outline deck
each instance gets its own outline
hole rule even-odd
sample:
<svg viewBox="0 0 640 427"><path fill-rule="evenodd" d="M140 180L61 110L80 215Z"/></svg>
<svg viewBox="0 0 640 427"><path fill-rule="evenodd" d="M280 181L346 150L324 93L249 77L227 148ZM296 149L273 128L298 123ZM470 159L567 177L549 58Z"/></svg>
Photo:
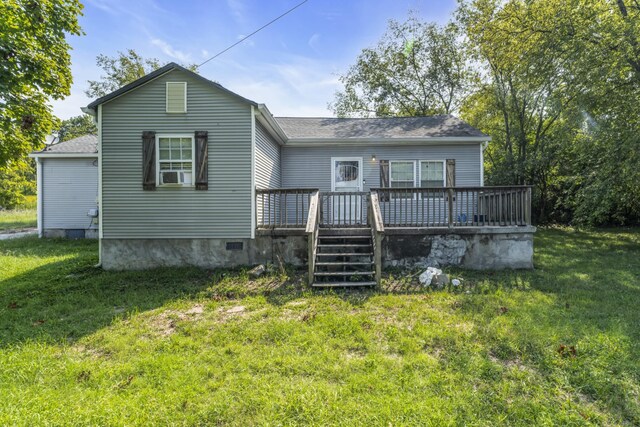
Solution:
<svg viewBox="0 0 640 427"><path fill-rule="evenodd" d="M379 284L382 266L381 249L385 233L413 234L418 233L442 234L455 233L473 234L489 229L502 229L509 230L531 226L531 186L502 186L496 187L392 188L375 188L368 192L325 192L314 188L256 189L256 221L258 232L277 232L281 234L307 234L308 248L309 283L313 285L342 286L352 285L359 282L363 284ZM335 281L323 280L328 277L339 279ZM362 280L346 280L355 277Z"/></svg>

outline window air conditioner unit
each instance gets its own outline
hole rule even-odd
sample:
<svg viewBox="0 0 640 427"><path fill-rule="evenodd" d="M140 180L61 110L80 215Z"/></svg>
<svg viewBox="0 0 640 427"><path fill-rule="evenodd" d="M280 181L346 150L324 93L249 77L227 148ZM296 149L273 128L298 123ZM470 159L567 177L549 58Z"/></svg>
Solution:
<svg viewBox="0 0 640 427"><path fill-rule="evenodd" d="M192 176L191 172L179 171L161 171L161 184L169 184L190 185L192 182Z"/></svg>

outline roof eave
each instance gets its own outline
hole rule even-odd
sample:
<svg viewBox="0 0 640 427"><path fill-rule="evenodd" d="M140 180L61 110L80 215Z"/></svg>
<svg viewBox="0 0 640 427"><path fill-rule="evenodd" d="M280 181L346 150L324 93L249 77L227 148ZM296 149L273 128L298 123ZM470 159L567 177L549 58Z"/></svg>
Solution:
<svg viewBox="0 0 640 427"><path fill-rule="evenodd" d="M90 153L84 153L62 152L45 152L40 151L36 152L33 152L28 155L28 157L33 158L98 158L98 152Z"/></svg>
<svg viewBox="0 0 640 427"><path fill-rule="evenodd" d="M491 136L467 136L463 137L404 137L382 138L371 138L367 137L359 138L348 137L344 138L289 138L286 143L287 146L294 146L329 145L335 144L340 145L421 145L448 143L473 143L473 144L486 142L491 140Z"/></svg>
<svg viewBox="0 0 640 427"><path fill-rule="evenodd" d="M274 117L265 104L258 104L257 109L259 113L257 116L260 121L270 132L278 141L279 144L282 145L287 144L288 138L286 134L274 118Z"/></svg>

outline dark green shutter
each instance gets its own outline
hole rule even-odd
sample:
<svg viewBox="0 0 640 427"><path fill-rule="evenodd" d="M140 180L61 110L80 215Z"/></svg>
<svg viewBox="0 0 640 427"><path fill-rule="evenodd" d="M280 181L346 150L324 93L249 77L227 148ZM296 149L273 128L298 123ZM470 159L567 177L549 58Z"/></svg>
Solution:
<svg viewBox="0 0 640 427"><path fill-rule="evenodd" d="M208 131L195 131L195 177L196 175L195 184L196 190L208 190Z"/></svg>
<svg viewBox="0 0 640 427"><path fill-rule="evenodd" d="M142 136L143 164L142 171L143 169L142 180L143 190L150 191L154 191L156 188L156 176L155 131L143 131Z"/></svg>

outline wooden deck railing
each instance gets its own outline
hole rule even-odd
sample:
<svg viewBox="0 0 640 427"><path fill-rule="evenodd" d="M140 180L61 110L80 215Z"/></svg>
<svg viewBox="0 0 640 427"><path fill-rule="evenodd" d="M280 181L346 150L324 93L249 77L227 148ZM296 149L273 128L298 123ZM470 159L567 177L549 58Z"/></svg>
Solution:
<svg viewBox="0 0 640 427"><path fill-rule="evenodd" d="M308 217L311 195L319 189L312 189L298 188L296 189L256 189L256 213L257 219L256 223L259 228L304 228Z"/></svg>
<svg viewBox="0 0 640 427"><path fill-rule="evenodd" d="M306 229L312 196L317 195L317 217L318 225L324 227L357 227L370 225L369 217L372 213L370 206L376 200L382 226L390 227L461 227L484 226L518 226L531 225L531 186L502 186L498 187L400 188L375 188L368 192L320 192L316 189L280 189L256 190L256 211L258 228L289 228ZM369 197L375 194L375 198Z"/></svg>
<svg viewBox="0 0 640 427"><path fill-rule="evenodd" d="M315 262L318 243L319 225L319 191L315 191L311 194L310 199L306 229L308 249L308 284L312 285L314 281Z"/></svg>
<svg viewBox="0 0 640 427"><path fill-rule="evenodd" d="M381 213L378 195L376 191L372 191L369 197L368 212L367 219L371 229L373 247L375 271L375 281L380 286L382 269L382 240L384 236L384 225Z"/></svg>
<svg viewBox="0 0 640 427"><path fill-rule="evenodd" d="M459 227L482 226L519 226L531 224L531 186L502 186L500 187L459 187L437 188L383 188L373 189L378 195L384 225L388 227Z"/></svg>
<svg viewBox="0 0 640 427"><path fill-rule="evenodd" d="M366 226L367 222L366 218L369 192L320 192L320 223L322 226L341 227L357 227Z"/></svg>

